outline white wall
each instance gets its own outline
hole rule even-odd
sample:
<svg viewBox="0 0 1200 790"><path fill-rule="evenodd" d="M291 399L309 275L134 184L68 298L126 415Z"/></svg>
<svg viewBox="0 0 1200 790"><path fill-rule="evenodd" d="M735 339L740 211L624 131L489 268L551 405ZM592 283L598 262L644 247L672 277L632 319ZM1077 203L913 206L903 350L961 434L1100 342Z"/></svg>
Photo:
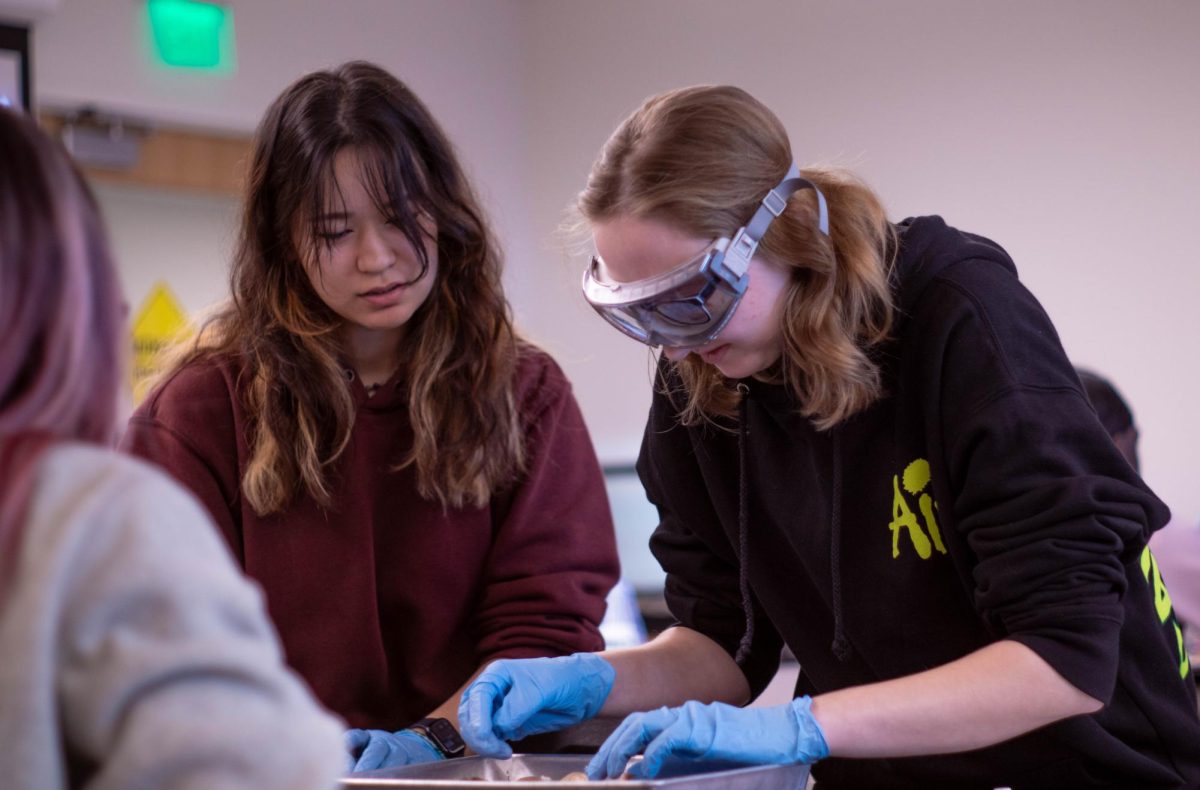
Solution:
<svg viewBox="0 0 1200 790"><path fill-rule="evenodd" d="M121 281L133 315L137 314L156 283L166 282L176 298L192 316L222 299L228 294L226 262L232 252L237 222L238 200L230 197L99 183L94 185L97 197L103 209L115 258L122 266Z"/></svg>
<svg viewBox="0 0 1200 790"><path fill-rule="evenodd" d="M138 4L130 0L67 0L35 30L35 89L45 105L70 106L85 101L147 117L216 128L249 130L273 95L300 72L353 57L375 59L407 80L445 124L487 199L509 253L508 287L522 327L553 350L570 374L603 459L627 462L636 452L649 394L648 354L603 325L578 298L579 258L567 254L554 232L599 147L617 122L651 92L702 82L736 82L775 108L790 129L798 160L849 163L880 191L893 216L938 212L954 225L992 237L1010 249L1025 280L1049 310L1073 359L1110 375L1131 400L1142 427L1144 476L1179 512L1200 513L1200 486L1193 485L1200 413L1192 404L1200 373L1191 345L1200 333L1200 318L1191 303L1200 281L1189 232L1200 213L1200 5L1190 0L1008 0L654 0L308 0L232 0L239 36L238 71L231 79L172 73L153 67L134 34ZM126 262L128 268L154 272L164 261L157 253ZM215 277L224 277L217 244L208 251ZM146 210L134 222L167 222ZM116 236L136 240L136 227Z"/></svg>

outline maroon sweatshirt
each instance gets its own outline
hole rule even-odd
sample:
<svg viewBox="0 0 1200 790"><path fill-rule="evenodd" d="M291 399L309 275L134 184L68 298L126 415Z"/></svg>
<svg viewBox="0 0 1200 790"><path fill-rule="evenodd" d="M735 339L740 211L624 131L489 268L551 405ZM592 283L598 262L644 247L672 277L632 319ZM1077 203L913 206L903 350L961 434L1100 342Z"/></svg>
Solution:
<svg viewBox="0 0 1200 790"><path fill-rule="evenodd" d="M414 722L449 698L477 667L493 658L559 655L603 648L597 625L604 614L605 596L619 575L610 511L600 468L569 383L556 363L542 351L528 349L521 356L516 393L527 435L528 470L519 483L484 506L447 509L417 495L414 470L391 471L413 442L403 390L394 379L370 397L356 378L348 383L358 410L350 443L330 474L334 506L325 511L305 492L283 513L260 518L240 494L240 483L249 459L247 414L235 389L239 371L232 361L196 363L174 374L152 393L132 417L122 444L128 451L161 465L195 493L208 508L247 574L261 585L290 664L308 682L319 699L354 727L397 729Z"/></svg>

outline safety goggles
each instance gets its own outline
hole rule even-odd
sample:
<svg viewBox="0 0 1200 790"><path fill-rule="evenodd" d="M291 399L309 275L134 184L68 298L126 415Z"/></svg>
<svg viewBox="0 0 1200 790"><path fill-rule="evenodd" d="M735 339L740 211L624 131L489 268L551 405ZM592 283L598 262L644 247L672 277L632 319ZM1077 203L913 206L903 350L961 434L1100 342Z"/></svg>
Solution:
<svg viewBox="0 0 1200 790"><path fill-rule="evenodd" d="M798 168L794 163L780 183L766 195L750 220L730 237L719 238L691 259L663 274L628 283L607 282L604 278L605 265L598 255L593 257L583 277L583 289L586 300L603 318L623 333L647 345L671 347L697 347L714 339L730 320L749 283L749 263L770 224L784 209L790 196L800 189L812 188L817 196L819 213L818 224L822 233L828 236L828 211L824 196L815 185L800 176Z"/></svg>

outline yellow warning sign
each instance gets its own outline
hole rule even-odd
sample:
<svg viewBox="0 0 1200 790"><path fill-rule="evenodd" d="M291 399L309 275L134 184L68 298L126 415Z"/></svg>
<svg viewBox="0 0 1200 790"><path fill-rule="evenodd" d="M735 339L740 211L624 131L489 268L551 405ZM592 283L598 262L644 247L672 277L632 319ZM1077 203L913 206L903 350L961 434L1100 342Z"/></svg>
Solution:
<svg viewBox="0 0 1200 790"><path fill-rule="evenodd" d="M133 361L131 373L134 404L139 403L144 396L152 379L159 371L162 352L176 343L193 335L193 329L186 313L165 283L155 283L139 311L134 315L132 327Z"/></svg>

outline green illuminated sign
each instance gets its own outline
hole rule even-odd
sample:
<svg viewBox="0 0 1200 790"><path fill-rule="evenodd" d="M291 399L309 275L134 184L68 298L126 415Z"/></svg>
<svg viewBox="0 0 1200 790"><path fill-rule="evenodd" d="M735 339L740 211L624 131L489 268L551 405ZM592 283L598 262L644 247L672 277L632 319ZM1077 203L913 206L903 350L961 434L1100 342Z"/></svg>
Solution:
<svg viewBox="0 0 1200 790"><path fill-rule="evenodd" d="M200 0L147 0L147 8L154 50L160 60L168 66L202 70L233 71L234 35L233 13L231 9L217 3Z"/></svg>

